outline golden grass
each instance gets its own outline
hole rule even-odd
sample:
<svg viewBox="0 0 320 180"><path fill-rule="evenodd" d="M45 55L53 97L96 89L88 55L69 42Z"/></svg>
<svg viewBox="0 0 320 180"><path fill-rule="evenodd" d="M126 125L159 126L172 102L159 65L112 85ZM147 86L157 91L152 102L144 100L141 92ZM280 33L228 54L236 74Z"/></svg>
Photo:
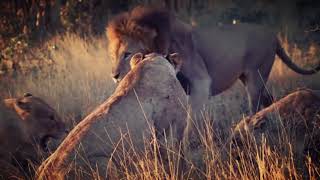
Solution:
<svg viewBox="0 0 320 180"><path fill-rule="evenodd" d="M111 94L114 88L114 84L111 80L110 75L110 66L107 57L106 42L102 39L87 39L85 40L75 35L69 34L56 37L43 45L46 51L35 51L38 56L52 59L54 63L53 67L43 69L39 72L32 73L27 76L19 75L16 78L6 82L0 82L4 85L0 87L3 96L14 96L23 94L25 92L29 92L45 99L58 110L59 113L64 117L71 117L76 118L79 120L103 100Z"/></svg>
<svg viewBox="0 0 320 180"><path fill-rule="evenodd" d="M291 151L291 142L280 143L281 151L272 150L265 142L259 147L255 142L255 138L247 139L244 148L225 146L231 133L231 125L242 118L247 109L247 101L243 87L238 83L230 89L212 99L212 105L203 116L206 121L206 128L201 134L200 151L193 154L202 162L193 164L186 158L187 169L182 176L177 169L181 162L174 160L168 155L169 169L159 156L159 142L154 139L152 145L147 144L144 153L136 158L124 150L118 167L110 166L116 169L122 169L120 174L126 179L177 179L182 177L186 179L192 178L221 179L299 179L303 178L316 179L320 177L320 169L308 157L302 165L307 168L303 173L299 171L294 163L294 156ZM55 64L50 70L44 68L41 73L36 73L26 76L18 76L10 81L2 82L0 88L3 96L15 96L26 92L30 92L45 99L56 108L63 118L69 122L78 121L102 101L107 98L114 89L114 85L110 77L110 67L107 57L105 38L97 39L82 39L75 35L68 34L53 39L44 45L48 51L36 52L53 60ZM319 74L310 76L301 76L294 73L283 65L280 61L276 60L268 86L269 93L278 98L299 87L308 87L320 89ZM319 48L312 44L305 52L295 45L289 44L286 38L282 38L283 45L287 51L297 64L306 67L319 62ZM222 154L233 151L237 152L235 156L227 158ZM175 153L180 154L181 149L174 149ZM169 152L169 145L165 145ZM77 169L68 169L72 171Z"/></svg>

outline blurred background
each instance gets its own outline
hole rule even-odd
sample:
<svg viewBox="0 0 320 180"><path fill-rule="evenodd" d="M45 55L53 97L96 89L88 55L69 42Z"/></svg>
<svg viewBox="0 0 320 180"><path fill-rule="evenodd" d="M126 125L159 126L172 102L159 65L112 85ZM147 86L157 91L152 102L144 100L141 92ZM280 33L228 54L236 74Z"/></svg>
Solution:
<svg viewBox="0 0 320 180"><path fill-rule="evenodd" d="M98 0L1 0L0 5L0 49L2 53L11 38L20 38L28 41L31 45L57 33L68 32L75 32L81 35L100 35L104 33L105 26L109 18L122 11L125 11L139 4L148 4L166 8L177 13L183 19L190 22L201 25L209 25L223 23L241 22L251 23L264 24L276 29L280 32L286 33L289 39L302 44L306 41L312 41L320 43L319 29L320 29L320 0L196 0Z"/></svg>

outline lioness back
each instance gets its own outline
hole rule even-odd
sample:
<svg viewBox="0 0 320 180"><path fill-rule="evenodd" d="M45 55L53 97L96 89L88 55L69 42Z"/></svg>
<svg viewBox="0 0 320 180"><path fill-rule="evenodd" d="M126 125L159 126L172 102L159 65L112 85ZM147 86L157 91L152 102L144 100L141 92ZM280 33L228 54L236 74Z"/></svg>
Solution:
<svg viewBox="0 0 320 180"><path fill-rule="evenodd" d="M38 174L40 179L44 177L51 179L55 179L64 169L64 164L75 164L74 172L70 173L69 177L73 175L77 178L84 179L84 176L91 180L91 175L97 174L97 168L100 175L105 178L110 162L113 162L121 172L124 163L126 164L124 168L130 169L154 145L151 145L155 138L165 144L165 136L170 144L179 145L182 139L186 124L186 118L187 114L182 105L186 104L187 100L182 88L175 77L175 70L163 56L155 54L149 55L145 57L140 53L133 56L130 63L132 69L119 83L114 93L76 126L63 141L56 151L39 167ZM63 163L68 160L76 163ZM176 64L177 69L180 64ZM77 149L78 142L80 145Z"/></svg>

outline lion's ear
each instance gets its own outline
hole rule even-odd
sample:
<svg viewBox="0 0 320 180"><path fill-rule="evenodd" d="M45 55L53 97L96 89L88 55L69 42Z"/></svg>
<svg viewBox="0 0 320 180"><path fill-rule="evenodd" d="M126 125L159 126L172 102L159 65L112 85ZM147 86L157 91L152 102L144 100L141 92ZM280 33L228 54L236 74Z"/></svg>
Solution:
<svg viewBox="0 0 320 180"><path fill-rule="evenodd" d="M140 38L148 47L148 48L152 48L149 50L156 51L158 50L156 49L152 49L156 47L155 43L157 43L158 35L158 31L157 33L156 29L148 27L144 27L139 25L138 24L135 32L138 34L139 34Z"/></svg>
<svg viewBox="0 0 320 180"><path fill-rule="evenodd" d="M170 39L169 33L167 32L160 32L155 29L151 28L143 28L145 29L144 31L146 35L146 39L148 39L149 43L152 44L152 51L156 53L163 54L167 54L169 49ZM167 29L163 30L166 31L166 30Z"/></svg>
<svg viewBox="0 0 320 180"><path fill-rule="evenodd" d="M148 38L151 40L154 40L157 36L158 34L156 30L152 28L150 28L144 27L143 29L142 27L143 35L144 33L147 37Z"/></svg>
<svg viewBox="0 0 320 180"><path fill-rule="evenodd" d="M178 72L182 69L181 68L183 62L181 56L180 57L179 53L171 53L173 54L169 54L167 58L168 58L169 62L173 65L176 71L177 72Z"/></svg>
<svg viewBox="0 0 320 180"><path fill-rule="evenodd" d="M143 60L143 54L141 53L137 53L133 55L130 61L130 65L131 69L137 64L141 61Z"/></svg>

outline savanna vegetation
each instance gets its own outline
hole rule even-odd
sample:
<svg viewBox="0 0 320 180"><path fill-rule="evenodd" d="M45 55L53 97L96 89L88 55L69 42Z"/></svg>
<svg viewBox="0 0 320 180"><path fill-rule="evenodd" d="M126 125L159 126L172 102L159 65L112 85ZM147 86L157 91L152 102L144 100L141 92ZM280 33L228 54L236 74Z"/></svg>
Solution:
<svg viewBox="0 0 320 180"><path fill-rule="evenodd" d="M106 49L108 43L103 32L108 19L117 13L131 8L138 4L154 4L165 7L176 13L187 22L201 26L233 23L234 19L238 23L251 23L264 24L277 30L283 46L296 64L309 68L320 62L320 19L319 2L298 0L290 1L244 0L246 1L232 0L223 1L217 0L185 1L177 0L167 1L147 0L109 1L95 0L52 0L48 1L40 0L6 0L0 2L0 99L20 95L27 91L44 99L54 106L62 118L72 127L104 100L113 92L115 85L110 77L111 68ZM295 162L295 156L292 151L293 142L288 141L277 144L275 150L267 143L257 144L254 138L247 139L248 146L238 151L238 155L227 160L222 156L223 152L238 147L223 147L232 133L232 127L247 114L247 101L244 89L239 82L230 89L221 94L210 99L210 105L202 115L207 127L201 132L200 147L202 152L193 154L201 159L198 164L193 164L187 160L188 169L182 177L186 178L199 177L210 179L320 179L320 166L307 156L298 166ZM179 177L177 169L179 162L171 161L169 171L159 159L157 149L151 154L147 153L137 161L125 156L121 165L124 170L123 174L126 179L175 179ZM267 86L269 94L278 99L297 89L306 87L320 92L320 73L310 76L302 76L294 73L277 59ZM286 139L286 129L282 127L279 139ZM129 171L129 166L134 168ZM153 147L157 147L157 141Z"/></svg>

